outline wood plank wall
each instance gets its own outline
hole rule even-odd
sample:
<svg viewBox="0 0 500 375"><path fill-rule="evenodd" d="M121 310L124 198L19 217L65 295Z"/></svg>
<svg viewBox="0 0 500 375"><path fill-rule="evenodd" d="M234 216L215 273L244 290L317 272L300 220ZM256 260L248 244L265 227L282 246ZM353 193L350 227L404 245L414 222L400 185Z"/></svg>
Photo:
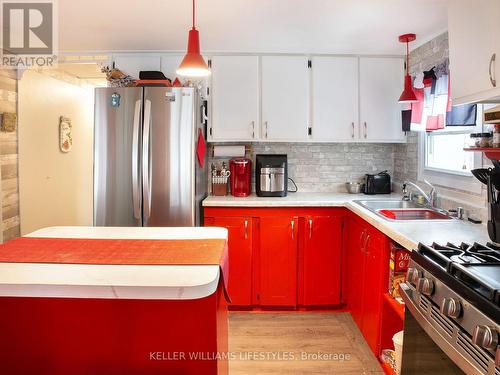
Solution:
<svg viewBox="0 0 500 375"><path fill-rule="evenodd" d="M15 132L6 132L0 131L0 155L1 195L2 199L1 206L1 210L2 228L1 232L4 242L19 236L20 232L19 208L18 151L17 125ZM17 113L17 82L16 71L10 70L0 69L0 113L8 112Z"/></svg>

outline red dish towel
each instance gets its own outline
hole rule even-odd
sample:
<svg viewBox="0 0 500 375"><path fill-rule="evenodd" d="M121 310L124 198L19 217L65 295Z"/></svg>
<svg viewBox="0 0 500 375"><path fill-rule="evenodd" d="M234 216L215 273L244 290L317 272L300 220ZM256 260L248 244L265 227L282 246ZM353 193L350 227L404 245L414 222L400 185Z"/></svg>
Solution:
<svg viewBox="0 0 500 375"><path fill-rule="evenodd" d="M34 238L27 237L20 237L0 246L0 262L17 263L49 263L72 264L119 265L216 265L220 266L226 290L227 290L228 268L228 261L227 242L222 239L165 240L101 239Z"/></svg>
<svg viewBox="0 0 500 375"><path fill-rule="evenodd" d="M197 153L198 160L202 169L204 166L205 159L206 145L205 140L203 134L202 129L199 129L198 136L197 149L196 153Z"/></svg>

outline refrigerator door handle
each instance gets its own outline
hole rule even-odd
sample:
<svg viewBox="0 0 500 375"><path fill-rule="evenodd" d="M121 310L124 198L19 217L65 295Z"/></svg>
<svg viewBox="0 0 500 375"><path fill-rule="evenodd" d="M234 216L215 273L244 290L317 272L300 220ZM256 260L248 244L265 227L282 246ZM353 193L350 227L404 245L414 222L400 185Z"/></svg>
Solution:
<svg viewBox="0 0 500 375"><path fill-rule="evenodd" d="M150 143L151 121L151 100L145 100L144 119L143 137L142 152L142 171L143 193L144 220L148 219L151 214L151 200L150 177Z"/></svg>
<svg viewBox="0 0 500 375"><path fill-rule="evenodd" d="M134 218L140 220L141 218L140 190L139 185L139 135L140 117L141 105L141 101L137 100L135 104L134 118L133 122L132 145L132 158L131 162L132 168L132 186L133 204L133 208Z"/></svg>

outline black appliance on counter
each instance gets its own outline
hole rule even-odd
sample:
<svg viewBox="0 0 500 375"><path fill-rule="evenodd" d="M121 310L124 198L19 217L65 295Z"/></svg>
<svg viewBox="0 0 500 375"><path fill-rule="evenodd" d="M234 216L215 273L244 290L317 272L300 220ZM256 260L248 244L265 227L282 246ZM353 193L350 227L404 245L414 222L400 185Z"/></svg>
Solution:
<svg viewBox="0 0 500 375"><path fill-rule="evenodd" d="M256 167L255 171L256 191L257 196L264 197L285 197L287 194L288 167L286 154L258 154L256 157Z"/></svg>
<svg viewBox="0 0 500 375"><path fill-rule="evenodd" d="M364 194L370 195L379 194L391 194L391 178L387 171L383 171L377 174L366 174L365 177L364 190Z"/></svg>
<svg viewBox="0 0 500 375"><path fill-rule="evenodd" d="M435 243L430 246L419 244L418 249L412 252L405 283L400 284L400 293L405 303L405 322L402 363L402 374L471 374L496 375L500 373L500 348L499 344L500 326L500 247L490 243L484 245L476 243L456 245L449 243L441 245Z"/></svg>

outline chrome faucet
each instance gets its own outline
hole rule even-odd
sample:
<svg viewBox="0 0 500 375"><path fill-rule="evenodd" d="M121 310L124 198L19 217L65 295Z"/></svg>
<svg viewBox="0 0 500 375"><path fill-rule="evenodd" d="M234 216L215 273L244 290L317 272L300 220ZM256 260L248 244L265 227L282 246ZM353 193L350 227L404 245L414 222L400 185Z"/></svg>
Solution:
<svg viewBox="0 0 500 375"><path fill-rule="evenodd" d="M423 181L431 188L429 194L425 193L419 186L412 182L405 180L402 186L403 198L404 201L408 201L412 200L412 194L408 190L408 185L412 187L416 190L423 196L426 201L426 204L434 208L437 208L438 200L438 196L436 188L432 184L426 180Z"/></svg>

